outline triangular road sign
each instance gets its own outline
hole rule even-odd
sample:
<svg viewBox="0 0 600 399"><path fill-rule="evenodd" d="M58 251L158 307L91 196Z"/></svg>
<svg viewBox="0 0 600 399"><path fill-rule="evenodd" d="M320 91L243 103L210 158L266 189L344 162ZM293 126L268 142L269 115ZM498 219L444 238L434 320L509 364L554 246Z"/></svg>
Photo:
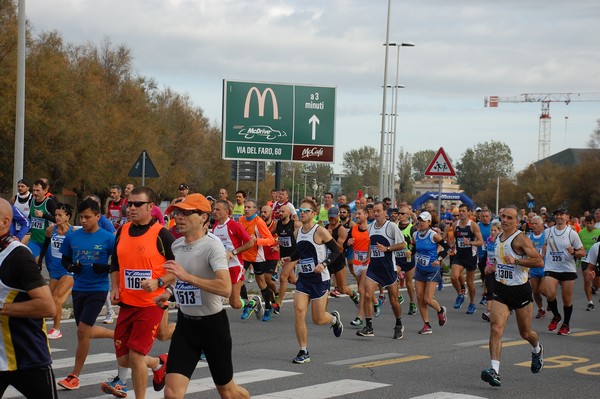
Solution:
<svg viewBox="0 0 600 399"><path fill-rule="evenodd" d="M429 165L425 172L425 176L447 176L452 177L457 176L445 152L441 146L440 148Z"/></svg>
<svg viewBox="0 0 600 399"><path fill-rule="evenodd" d="M157 171L146 150L143 150L134 164L128 175L130 177L137 177L158 178L159 176Z"/></svg>

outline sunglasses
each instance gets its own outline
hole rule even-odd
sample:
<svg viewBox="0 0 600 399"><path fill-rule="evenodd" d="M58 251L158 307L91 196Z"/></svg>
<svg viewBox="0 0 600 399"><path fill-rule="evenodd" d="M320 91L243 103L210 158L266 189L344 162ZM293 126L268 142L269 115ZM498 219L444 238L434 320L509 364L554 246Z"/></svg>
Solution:
<svg viewBox="0 0 600 399"><path fill-rule="evenodd" d="M305 213L312 212L312 209L310 208L304 208L300 207L302 208L298 208L301 213Z"/></svg>
<svg viewBox="0 0 600 399"><path fill-rule="evenodd" d="M129 208L133 206L137 207L135 208L140 208L142 205L151 203L151 201L130 201L127 203L127 207Z"/></svg>
<svg viewBox="0 0 600 399"><path fill-rule="evenodd" d="M183 216L188 217L194 214L202 215L202 211L196 210L191 210L175 209L173 212L174 216L182 215Z"/></svg>
<svg viewBox="0 0 600 399"><path fill-rule="evenodd" d="M405 215L408 213L404 212L399 212L399 215Z"/></svg>

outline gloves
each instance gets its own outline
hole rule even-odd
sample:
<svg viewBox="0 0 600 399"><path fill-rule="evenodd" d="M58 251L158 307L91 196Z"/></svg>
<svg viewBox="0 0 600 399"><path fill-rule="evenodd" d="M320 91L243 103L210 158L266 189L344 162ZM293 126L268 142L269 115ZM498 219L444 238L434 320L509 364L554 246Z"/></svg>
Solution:
<svg viewBox="0 0 600 399"><path fill-rule="evenodd" d="M66 268L68 272L78 274L82 271L82 265L78 260L77 262L73 264L74 263L69 264Z"/></svg>
<svg viewBox="0 0 600 399"><path fill-rule="evenodd" d="M94 263L92 266L94 272L98 274L109 273L109 269L110 269L109 265L105 264L102 264Z"/></svg>

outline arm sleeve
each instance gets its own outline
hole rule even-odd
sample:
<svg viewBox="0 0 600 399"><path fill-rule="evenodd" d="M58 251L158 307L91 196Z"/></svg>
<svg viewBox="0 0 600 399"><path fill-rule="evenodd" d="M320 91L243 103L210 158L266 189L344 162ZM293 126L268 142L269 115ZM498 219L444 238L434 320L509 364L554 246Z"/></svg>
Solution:
<svg viewBox="0 0 600 399"><path fill-rule="evenodd" d="M50 221L50 222L54 223L56 222L55 218L54 213L57 207L56 203L54 200L50 199L50 200L46 201L46 208L48 212L43 214L43 218Z"/></svg>
<svg viewBox="0 0 600 399"><path fill-rule="evenodd" d="M325 259L322 263L326 266L332 263L338 257L340 253L338 247L338 245L335 239L331 239L331 240L325 243L324 243L330 252L329 256Z"/></svg>
<svg viewBox="0 0 600 399"><path fill-rule="evenodd" d="M115 241L113 251L111 258L111 262L110 273L119 271L119 265L117 251L117 246L119 238L120 238L121 229L120 227L115 236Z"/></svg>
<svg viewBox="0 0 600 399"><path fill-rule="evenodd" d="M38 263L40 266L41 267L43 259L50 244L51 240L51 238L46 236L44 242L38 259Z"/></svg>
<svg viewBox="0 0 600 399"><path fill-rule="evenodd" d="M172 245L175 240L174 236L165 228L162 228L159 233L157 240L157 247L159 252L163 254L167 260L174 260L175 258L172 249Z"/></svg>
<svg viewBox="0 0 600 399"><path fill-rule="evenodd" d="M17 208L13 206L13 224L15 223L19 225L20 229L16 236L21 242L22 240L29 231L31 227L31 223L28 217L27 217Z"/></svg>

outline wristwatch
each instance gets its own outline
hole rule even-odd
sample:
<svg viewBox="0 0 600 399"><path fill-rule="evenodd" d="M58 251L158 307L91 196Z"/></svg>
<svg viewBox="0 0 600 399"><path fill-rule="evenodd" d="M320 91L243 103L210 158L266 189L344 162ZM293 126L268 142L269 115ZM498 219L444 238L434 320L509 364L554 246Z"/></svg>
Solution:
<svg viewBox="0 0 600 399"><path fill-rule="evenodd" d="M165 285L165 282L160 278L158 278L157 281L158 287L161 288Z"/></svg>
<svg viewBox="0 0 600 399"><path fill-rule="evenodd" d="M388 246L387 248L387 252L390 252L392 250L390 248L392 247Z"/></svg>
<svg viewBox="0 0 600 399"><path fill-rule="evenodd" d="M236 249L233 249L232 252L233 255L237 255L238 253Z"/></svg>

